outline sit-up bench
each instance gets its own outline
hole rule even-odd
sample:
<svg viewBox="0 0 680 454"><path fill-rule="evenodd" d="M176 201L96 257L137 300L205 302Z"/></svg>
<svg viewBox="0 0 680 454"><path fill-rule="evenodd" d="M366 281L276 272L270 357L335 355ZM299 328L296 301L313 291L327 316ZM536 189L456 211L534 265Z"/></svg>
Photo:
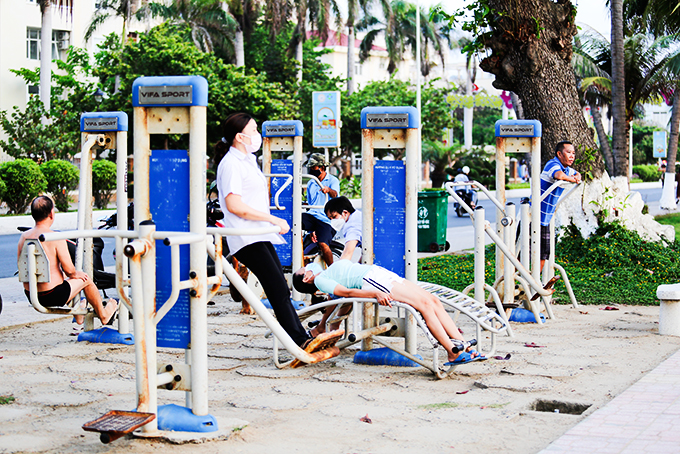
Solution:
<svg viewBox="0 0 680 454"><path fill-rule="evenodd" d="M404 324L403 319L391 317L379 317L380 306L375 299L359 298L343 298L323 302L306 307L297 312L302 321L326 306L337 305L336 313L343 305L361 303L373 303L375 306L377 325L372 327L360 327L357 319L353 318L351 325L348 315L340 316L345 323L345 338L337 343L338 348L343 348L370 337L378 343L392 350L430 370L439 378L445 378L457 366L447 367L440 363L438 352L440 344L432 335L420 313L411 306L397 301L392 301L392 306L405 311L412 315L430 343L433 349L432 362L427 362L386 341L383 337L404 337ZM500 315L474 299L460 292L434 284L418 282L421 287L439 298L443 305L469 317L477 326L477 340L481 339L481 330L489 331L491 335L491 344L488 351L479 351L486 355L492 355L496 350L496 334L509 334L509 326L506 320ZM275 339L274 346L274 362L279 366L278 355L278 346ZM340 320L331 316L328 323Z"/></svg>
<svg viewBox="0 0 680 454"><path fill-rule="evenodd" d="M37 283L50 283L50 262L39 240L35 239L26 239L23 245L21 254L18 261L19 275L20 282L29 284L30 301L33 307L39 312L46 314L85 315L88 313L87 308L79 308L74 304L79 298L75 298L65 307L52 307L46 308L39 303L38 296Z"/></svg>

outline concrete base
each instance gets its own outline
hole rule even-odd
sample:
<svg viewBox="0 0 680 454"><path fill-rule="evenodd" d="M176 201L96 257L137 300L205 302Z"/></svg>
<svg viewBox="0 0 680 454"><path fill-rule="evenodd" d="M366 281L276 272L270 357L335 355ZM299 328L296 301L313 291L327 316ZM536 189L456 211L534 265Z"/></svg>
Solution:
<svg viewBox="0 0 680 454"><path fill-rule="evenodd" d="M155 438L166 441L173 444L183 444L187 443L191 444L202 443L209 441L222 440L227 440L232 435L237 433L248 425L247 421L234 418L220 418L216 418L219 429L213 432L190 432L168 431L157 430L157 432L150 434L145 433L140 430L136 430L133 435L140 438Z"/></svg>
<svg viewBox="0 0 680 454"><path fill-rule="evenodd" d="M679 284L661 285L657 288L657 296L660 300L659 323L659 334L666 335L680 336L680 282Z"/></svg>

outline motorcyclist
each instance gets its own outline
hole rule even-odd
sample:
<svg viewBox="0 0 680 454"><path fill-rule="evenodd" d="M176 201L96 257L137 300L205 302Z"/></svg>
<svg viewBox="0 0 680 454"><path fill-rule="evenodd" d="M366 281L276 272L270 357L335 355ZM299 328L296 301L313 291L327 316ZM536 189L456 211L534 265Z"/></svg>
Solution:
<svg viewBox="0 0 680 454"><path fill-rule="evenodd" d="M463 186L457 188L455 192L459 193L470 206L471 209L475 209L476 203L476 193L471 186ZM469 175L470 169L468 166L464 166L459 174L455 176L454 181L456 183L470 182Z"/></svg>

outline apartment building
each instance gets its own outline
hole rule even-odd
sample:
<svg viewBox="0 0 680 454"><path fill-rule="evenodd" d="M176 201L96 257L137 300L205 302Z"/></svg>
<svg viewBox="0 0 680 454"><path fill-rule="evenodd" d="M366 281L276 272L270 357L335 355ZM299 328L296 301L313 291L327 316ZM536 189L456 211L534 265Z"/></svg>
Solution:
<svg viewBox="0 0 680 454"><path fill-rule="evenodd" d="M27 85L22 79L9 70L24 68L34 69L40 67L41 37L41 27L42 17L37 0L0 0L0 110L11 112L14 106L24 109L30 96L39 95L39 85ZM85 48L92 52L96 51L96 46L103 41L103 37L111 32L122 33L122 18L113 18L105 22L96 32L89 42L84 42L84 34L92 19L95 10L101 0L72 0L73 6L72 11L62 10L56 7L51 8L53 29L51 38L52 46L52 60L65 58L69 44ZM11 159L4 151L0 150L0 162ZM1 137L5 138L4 132L0 131ZM53 63L53 71L57 65Z"/></svg>

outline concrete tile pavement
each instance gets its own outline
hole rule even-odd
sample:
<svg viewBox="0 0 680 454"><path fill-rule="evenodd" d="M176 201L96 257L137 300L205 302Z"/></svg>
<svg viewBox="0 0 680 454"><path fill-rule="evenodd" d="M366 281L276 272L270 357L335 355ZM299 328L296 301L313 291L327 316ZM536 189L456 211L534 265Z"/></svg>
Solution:
<svg viewBox="0 0 680 454"><path fill-rule="evenodd" d="M674 354L629 388L575 426L540 452L545 454L572 453L590 453L594 454L615 453L680 453L680 351Z"/></svg>

